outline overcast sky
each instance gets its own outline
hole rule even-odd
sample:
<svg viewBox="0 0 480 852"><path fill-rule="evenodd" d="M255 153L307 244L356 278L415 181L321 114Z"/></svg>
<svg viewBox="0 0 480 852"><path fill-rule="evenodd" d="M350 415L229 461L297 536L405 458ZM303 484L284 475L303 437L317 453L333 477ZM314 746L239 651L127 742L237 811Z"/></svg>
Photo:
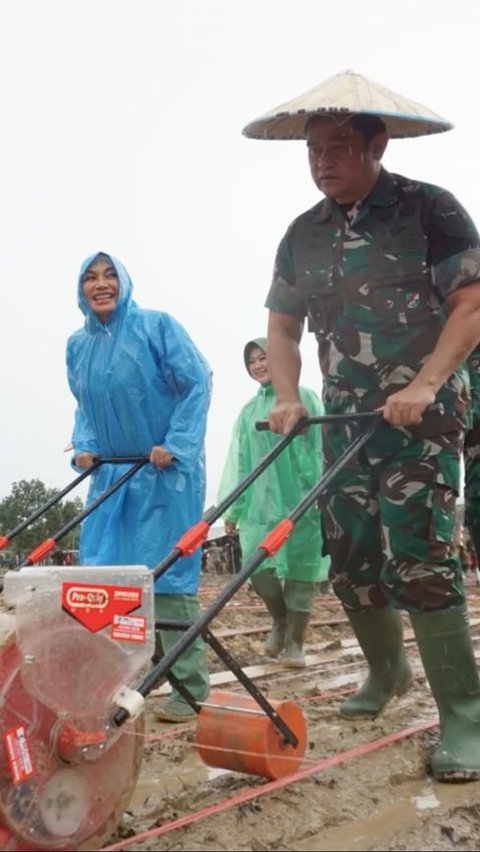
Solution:
<svg viewBox="0 0 480 852"><path fill-rule="evenodd" d="M265 332L266 312L263 306L278 242L292 219L320 199L308 173L305 143L246 140L241 127L257 116L348 67L422 103L454 122L455 130L437 136L391 142L383 163L391 170L448 187L480 223L479 135L479 3L406 0L398 2L342 0L0 0L0 223L1 419L0 498L9 493L13 481L38 477L51 487L64 486L73 476L63 449L70 439L74 403L67 386L64 361L65 340L83 321L76 304L76 278L82 258L99 250L119 256L133 277L135 300L144 307L169 311L185 326L214 369L214 391L207 438L209 503L213 501L235 415L256 388L243 369L242 352L245 341ZM303 383L321 390L313 339L305 339Z"/></svg>

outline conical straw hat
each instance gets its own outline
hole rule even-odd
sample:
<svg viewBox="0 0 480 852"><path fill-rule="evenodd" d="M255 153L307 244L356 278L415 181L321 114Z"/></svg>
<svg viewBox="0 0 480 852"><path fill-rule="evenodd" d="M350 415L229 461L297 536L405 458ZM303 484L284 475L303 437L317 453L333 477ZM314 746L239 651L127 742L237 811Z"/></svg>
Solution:
<svg viewBox="0 0 480 852"><path fill-rule="evenodd" d="M305 139L304 129L307 119L313 115L324 115L335 116L340 123L353 114L369 114L381 117L391 138L412 137L442 132L452 128L452 124L422 105L406 98L379 84L351 70L347 70L329 78L312 89L266 113L248 124L242 131L246 137L265 139Z"/></svg>

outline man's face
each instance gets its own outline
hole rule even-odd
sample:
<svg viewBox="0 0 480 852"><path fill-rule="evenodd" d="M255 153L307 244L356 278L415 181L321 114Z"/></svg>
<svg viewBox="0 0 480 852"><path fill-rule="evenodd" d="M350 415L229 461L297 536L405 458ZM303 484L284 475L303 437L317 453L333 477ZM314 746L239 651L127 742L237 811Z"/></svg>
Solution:
<svg viewBox="0 0 480 852"><path fill-rule="evenodd" d="M248 370L252 378L259 382L262 386L270 381L267 364L266 353L259 347L253 345L250 349L248 356Z"/></svg>
<svg viewBox="0 0 480 852"><path fill-rule="evenodd" d="M118 298L118 293L119 287L117 274L113 265L107 260L99 259L89 267L84 275L82 287L84 296L89 307L103 323L106 321L116 306Z"/></svg>
<svg viewBox="0 0 480 852"><path fill-rule="evenodd" d="M342 204L360 200L368 195L377 179L380 169L380 158L386 143L386 136L382 133L374 136L369 142L362 132L353 128L349 120L339 125L329 118L322 118L312 122L307 131L307 142L310 170L316 186L327 196Z"/></svg>

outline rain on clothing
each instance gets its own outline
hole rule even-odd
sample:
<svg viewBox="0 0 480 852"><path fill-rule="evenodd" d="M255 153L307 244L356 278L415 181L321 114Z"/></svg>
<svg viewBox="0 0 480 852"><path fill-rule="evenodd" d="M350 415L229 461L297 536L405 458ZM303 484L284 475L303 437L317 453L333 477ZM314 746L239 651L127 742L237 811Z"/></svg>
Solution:
<svg viewBox="0 0 480 852"><path fill-rule="evenodd" d="M179 536L202 516L205 489L204 440L210 395L210 369L182 326L166 313L140 309L132 299L132 283L126 270L118 260L109 255L118 275L119 292L117 306L104 325L89 308L82 289L83 275L98 255L94 255L83 262L78 283L78 305L86 317L85 326L70 337L67 344L68 382L78 404L72 440L75 456L84 451L104 456L148 455L154 445L163 445L177 459L169 467L158 469L149 463L86 518L82 525L80 543L80 564L145 564L152 569L171 550ZM194 594L197 590L200 567L200 552L179 560L155 583L155 592L165 594ZM91 477L87 503L94 500L129 468L124 465L102 465Z"/></svg>
<svg viewBox="0 0 480 852"><path fill-rule="evenodd" d="M321 476L321 440L319 427L313 426L303 435L296 436L280 455L234 503L224 515L224 520L238 524L243 559L250 557L264 537L299 501ZM230 445L219 488L219 501L224 497L252 470L280 438L268 431L260 432L255 429L255 421L268 419L268 415L274 404L274 392L271 384L259 386L255 396L242 408L234 426ZM327 580L329 560L321 556L322 549L319 510L312 507L300 520L285 544L275 555L262 563L258 571L275 566L280 578L309 582ZM323 407L315 392L301 387L300 394L304 407L313 415L323 413Z"/></svg>
<svg viewBox="0 0 480 852"><path fill-rule="evenodd" d="M446 318L444 303L450 293L480 278L480 243L474 224L455 198L443 189L382 171L371 193L347 215L334 200L326 198L293 222L278 248L273 281L266 303L269 309L300 318L308 316L310 330L316 334L323 377L323 397L327 414L372 410L381 406L389 395L408 385L435 347ZM387 599L412 611L453 606L464 600L459 566L453 550L454 504L459 485L459 462L468 415L469 393L467 369L460 366L437 393L436 410L425 413L421 425L409 429L383 425L358 458L332 484L325 502L325 524L332 561L331 576L337 596L351 609L383 605ZM327 464L333 463L361 427L354 424L324 430L324 447Z"/></svg>
<svg viewBox="0 0 480 852"><path fill-rule="evenodd" d="M465 480L464 494L465 504L465 523L467 527L478 558L480 558L480 346L477 346L466 361L469 373L472 402L472 423L466 434L464 448Z"/></svg>

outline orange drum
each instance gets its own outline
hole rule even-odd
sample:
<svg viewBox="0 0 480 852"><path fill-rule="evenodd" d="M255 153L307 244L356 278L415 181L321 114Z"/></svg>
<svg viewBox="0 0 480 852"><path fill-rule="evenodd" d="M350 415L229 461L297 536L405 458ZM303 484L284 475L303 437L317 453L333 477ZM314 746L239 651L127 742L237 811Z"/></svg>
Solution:
<svg viewBox="0 0 480 852"><path fill-rule="evenodd" d="M305 752L307 734L305 718L299 706L291 701L269 701L271 705L297 738L299 743L294 747L285 743L283 737L269 717L264 713L254 699L248 695L213 690L198 716L196 732L196 744L199 755L207 765L266 777L272 780L294 773L300 766Z"/></svg>

